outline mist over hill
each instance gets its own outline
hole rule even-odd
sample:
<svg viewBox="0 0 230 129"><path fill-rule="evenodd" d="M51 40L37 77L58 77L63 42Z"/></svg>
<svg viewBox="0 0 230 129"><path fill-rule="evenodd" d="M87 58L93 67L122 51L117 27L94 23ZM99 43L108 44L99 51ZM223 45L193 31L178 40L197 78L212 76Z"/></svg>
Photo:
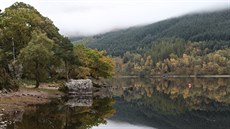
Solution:
<svg viewBox="0 0 230 129"><path fill-rule="evenodd" d="M224 9L226 10L222 10L211 12L206 12L202 13L190 14L174 18L169 19L155 23L143 26L132 27L124 30L114 31L103 34L92 36L90 42L87 42L87 46L93 48L97 48L100 50L104 49L110 54L117 56L122 55L127 51L141 53L145 48L149 48L155 41L164 38L174 37L175 38L181 38L185 40L194 41L228 41L230 38L230 10Z"/></svg>
<svg viewBox="0 0 230 129"><path fill-rule="evenodd" d="M74 41L75 44L83 44L91 48L95 48L101 50L106 50L108 55L112 55L114 57L114 61L116 65L116 73L123 75L153 76L161 74L179 74L186 75L190 74L197 75L204 75L209 74L213 75L218 74L230 74L230 55L229 51L230 45L230 10L225 9L217 11L191 14L186 15L165 20L152 24L141 26L137 26L126 29L110 32L89 37L83 37L79 40Z"/></svg>

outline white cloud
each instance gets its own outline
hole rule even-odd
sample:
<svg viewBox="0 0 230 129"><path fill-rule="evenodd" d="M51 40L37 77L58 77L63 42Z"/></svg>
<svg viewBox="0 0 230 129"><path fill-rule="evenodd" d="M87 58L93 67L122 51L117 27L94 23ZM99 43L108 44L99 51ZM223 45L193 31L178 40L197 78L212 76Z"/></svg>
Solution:
<svg viewBox="0 0 230 129"><path fill-rule="evenodd" d="M230 5L230 0L48 0L41 0L37 1L33 0L20 0L23 2L30 4L40 11L43 15L49 17L60 30L61 33L65 35L83 34L85 35L90 34L90 35L108 31L112 29L116 29L138 25L156 22L164 19L181 15L191 12L205 11L206 10L227 7ZM9 6L17 0L0 0L0 8L2 9Z"/></svg>
<svg viewBox="0 0 230 129"><path fill-rule="evenodd" d="M98 126L93 127L92 129L156 129L156 128L144 126L142 125L135 125L125 122L117 121L107 120L107 124L106 125L102 124Z"/></svg>

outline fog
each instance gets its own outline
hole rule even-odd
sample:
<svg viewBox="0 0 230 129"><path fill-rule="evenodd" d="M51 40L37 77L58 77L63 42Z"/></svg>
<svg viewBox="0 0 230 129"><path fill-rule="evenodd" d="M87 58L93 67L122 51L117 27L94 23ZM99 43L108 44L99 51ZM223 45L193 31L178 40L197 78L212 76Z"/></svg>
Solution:
<svg viewBox="0 0 230 129"><path fill-rule="evenodd" d="M230 0L48 0L20 0L33 6L43 15L50 18L59 29L61 34L68 36L88 35L92 35L118 29L126 28L132 26L148 24L152 23L169 18L183 15L189 13L214 10L222 8L230 8ZM8 7L17 1L15 0L0 0L0 9L4 10L4 8Z"/></svg>

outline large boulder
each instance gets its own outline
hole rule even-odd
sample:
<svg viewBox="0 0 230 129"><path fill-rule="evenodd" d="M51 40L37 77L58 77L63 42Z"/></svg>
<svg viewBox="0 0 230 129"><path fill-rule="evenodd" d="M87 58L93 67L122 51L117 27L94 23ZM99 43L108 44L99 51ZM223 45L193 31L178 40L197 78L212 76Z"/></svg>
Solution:
<svg viewBox="0 0 230 129"><path fill-rule="evenodd" d="M66 83L66 87L68 88L68 93L70 97L73 97L77 95L87 95L87 94L91 95L92 93L92 89L93 85L91 80L89 79L81 79L77 80L71 79L70 81Z"/></svg>
<svg viewBox="0 0 230 129"><path fill-rule="evenodd" d="M91 80L89 79L81 79L77 80L71 79L70 81L66 83L66 86L68 90L68 95L69 99L67 103L65 104L72 107L81 106L91 106L93 101L92 100L93 96L92 92L93 84Z"/></svg>

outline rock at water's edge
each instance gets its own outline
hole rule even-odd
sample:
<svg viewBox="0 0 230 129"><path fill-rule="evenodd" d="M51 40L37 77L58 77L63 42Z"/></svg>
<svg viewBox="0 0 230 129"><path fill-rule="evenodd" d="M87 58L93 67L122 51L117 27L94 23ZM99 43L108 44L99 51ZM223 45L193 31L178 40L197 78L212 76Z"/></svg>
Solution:
<svg viewBox="0 0 230 129"><path fill-rule="evenodd" d="M66 85L68 89L68 94L71 95L87 94L91 94L92 92L93 83L92 82L90 79L81 79L77 80L71 79L70 81L66 83Z"/></svg>

